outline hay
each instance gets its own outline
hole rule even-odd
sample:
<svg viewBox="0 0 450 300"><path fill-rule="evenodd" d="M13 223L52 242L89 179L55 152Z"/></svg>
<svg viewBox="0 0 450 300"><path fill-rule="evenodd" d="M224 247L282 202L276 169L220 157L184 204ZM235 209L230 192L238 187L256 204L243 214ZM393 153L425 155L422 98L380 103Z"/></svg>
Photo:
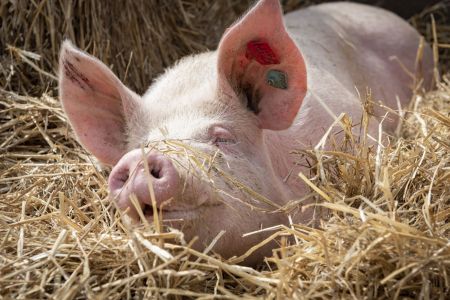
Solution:
<svg viewBox="0 0 450 300"><path fill-rule="evenodd" d="M52 76L39 75L37 68L55 74L60 46L64 38L69 38L79 46L93 54L109 65L112 69L126 84L140 92L144 92L153 77L180 57L195 52L203 51L217 43L217 39L227 24L231 23L238 15L236 11L240 12L248 6L251 1L226 1L221 5L207 0L195 1L173 1L169 3L154 0L150 1L141 0L135 1L50 1L26 1L7 2L1 5L0 15L3 20L3 25L0 30L0 44L7 45L7 55L2 55L4 69L0 83L11 90L19 91L23 94L39 95L50 87L55 87ZM38 54L29 56L16 48L34 52ZM30 68L30 62L36 66Z"/></svg>
<svg viewBox="0 0 450 300"><path fill-rule="evenodd" d="M302 176L316 192L316 196L330 212L330 218L317 229L296 225L274 228L272 238L277 240L281 246L269 260L271 266L258 270L229 264L209 253L198 253L184 244L180 232L158 233L146 229L130 231L107 199L105 173L97 169L73 138L56 99L44 95L41 99L20 96L11 92L1 92L0 103L2 108L0 190L0 295L15 297L19 295L26 298L61 298L106 297L115 298L178 295L182 296L232 298L237 295L299 298L344 296L358 298L381 298L400 297L443 298L449 292L450 248L449 236L450 206L449 168L450 102L450 80L446 77L437 89L423 97L417 94L409 117L403 121L402 137L378 153L374 153L360 143L348 144L346 153L339 150L321 153L320 159L314 152L297 153L308 156L312 166L309 180ZM296 244L287 246L287 236L295 236Z"/></svg>
<svg viewBox="0 0 450 300"><path fill-rule="evenodd" d="M18 91L22 94L39 95L50 89L55 91L55 78L52 74L56 74L60 45L64 38L69 38L79 47L98 57L112 69L124 83L138 92L143 93L153 78L178 59L186 55L214 48L226 27L239 17L254 1L253 0L216 2L207 0L162 2L157 0L119 1L62 1L48 0L39 2L29 1L7 1L0 4L0 19L3 23L0 29L0 45L4 45L0 51L0 85L9 90ZM298 1L286 1L285 10L291 10L300 6Z"/></svg>
<svg viewBox="0 0 450 300"><path fill-rule="evenodd" d="M44 1L37 5L27 2L32 8L6 17L4 5L0 11L3 19L30 28L28 41L48 52L37 54L25 51L12 42L8 52L22 61L10 60L2 66L5 77L0 95L0 296L7 298L54 298L58 299L89 298L109 298L114 299L170 297L208 298L355 298L407 298L444 299L450 292L450 161L450 117L450 77L442 77L434 90L426 94L417 92L399 130L399 139L392 138L389 145L377 151L350 137L333 151L323 152L296 151L294 155L308 158L311 173L298 176L311 187L311 194L330 215L316 229L296 224L269 229L280 246L265 264L256 269L235 265L237 258L225 262L207 249L203 252L192 250L182 234L174 230L163 233L144 227L131 231L107 198L106 181L108 171L98 167L75 140L52 88L52 76L61 33L55 32L54 38L43 33L49 15L55 12L54 17L64 15L55 10L61 2ZM115 48L101 47L85 35L87 47L97 54L101 51L118 51L106 61L114 62L114 69L123 79L128 65L127 79L139 90L145 87L145 79L154 75L150 69L137 67L138 50L125 44ZM168 60L154 61L147 57L143 59L161 68L183 52L198 51L190 38L205 29L198 6L223 13L222 9L206 2L195 5L182 2L193 25L192 32L178 32L177 47L165 48ZM424 16L413 19L440 53L440 69L448 68L449 27L442 9L434 8L437 27L420 23ZM105 13L98 2L79 2L79 12L91 12L94 22ZM155 11L148 19L158 20L163 11ZM39 94L44 90L48 91L38 98L23 94ZM34 15L35 24L31 27L27 19ZM237 13L233 11L224 20L232 20ZM130 49L135 51L130 64L128 58ZM108 35L102 28L95 33ZM17 1L17 9L22 8L23 2ZM176 17L185 16L180 9ZM162 21L156 28L163 30Z"/></svg>
<svg viewBox="0 0 450 300"><path fill-rule="evenodd" d="M139 93L143 93L150 84L152 79L176 60L186 55L215 48L225 28L240 16L254 1L250 0L238 1L176 0L165 3L157 0L115 1L63 1L49 0L37 2L33 1L17 0L0 2L0 13L0 84L4 89L12 90L24 95L40 96L43 92L57 94L55 77L60 46L64 38L69 38L79 47L94 55L107 64L125 84ZM445 0L411 19L411 21L427 38L432 36L429 19L432 13L436 18L441 41L447 41L450 34L449 18L450 0ZM328 2L324 0L285 0L283 7L286 12L315 3ZM442 67L444 72L450 69L448 64L450 53L450 49L441 47L440 52L446 59ZM363 2L376 2L368 0Z"/></svg>

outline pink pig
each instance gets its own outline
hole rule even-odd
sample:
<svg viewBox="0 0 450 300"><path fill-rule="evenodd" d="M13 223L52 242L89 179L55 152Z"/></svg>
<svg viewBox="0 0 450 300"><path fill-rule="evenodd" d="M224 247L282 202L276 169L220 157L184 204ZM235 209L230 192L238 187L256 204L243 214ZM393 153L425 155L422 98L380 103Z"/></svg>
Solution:
<svg viewBox="0 0 450 300"><path fill-rule="evenodd" d="M284 18L278 0L262 0L224 33L217 50L184 58L158 78L142 97L129 90L101 61L77 49L68 41L64 42L60 56L59 82L62 105L80 143L102 163L113 166L109 179L110 194L121 210L129 209L128 215L139 222L139 215L129 196L135 194L147 220L153 221L153 210L146 164L149 171L154 192L154 203L166 224L183 231L187 240L199 236L195 248L202 249L212 241L221 230L226 231L212 249L225 257L240 255L268 235L263 233L242 237L246 233L288 222L288 217L282 208L291 200L299 199L307 193L297 176L298 172L307 172L290 152L295 149L313 148L339 115L344 112L358 124L362 113L361 95L370 87L375 100L382 100L386 106L396 109L409 101L415 72L418 68L416 57L421 37L410 25L392 13L373 7L349 3L323 4L287 14ZM433 67L430 47L424 46L421 69L428 82ZM314 218L311 209L298 208L291 215L297 223L312 224ZM269 254L274 244L267 244L245 261L251 265ZM385 120L383 126L390 131L396 124ZM378 126L377 121L373 121L370 128L374 133ZM193 151L203 154L194 160ZM144 157L141 146L147 147ZM379 122L384 113L378 112Z"/></svg>

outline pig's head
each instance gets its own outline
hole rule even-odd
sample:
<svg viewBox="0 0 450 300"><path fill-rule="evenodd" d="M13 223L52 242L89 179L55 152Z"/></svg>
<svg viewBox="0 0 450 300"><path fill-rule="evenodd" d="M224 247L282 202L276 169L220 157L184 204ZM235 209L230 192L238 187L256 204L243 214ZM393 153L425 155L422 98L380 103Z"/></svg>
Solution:
<svg viewBox="0 0 450 300"><path fill-rule="evenodd" d="M283 23L281 9L277 0L260 2L224 34L217 51L184 58L160 77L142 97L129 90L101 61L75 48L68 41L63 44L60 57L60 91L63 107L80 143L103 163L113 166L109 181L110 194L120 209L128 209L129 216L140 221L138 210L131 202L130 195L135 195L146 219L153 220L153 204L167 224L182 230L188 239L198 236L197 248L201 248L211 242L221 230L226 231L213 250L227 257L240 254L261 240L261 234L242 238L244 233L286 222L287 218L282 212L273 212L289 201L281 176L275 172L265 135L266 130L280 130L288 128L294 120L306 92L306 74L304 61L297 47L287 33ZM153 202L149 186L150 181L154 192ZM254 259L265 253L266 249L260 251Z"/></svg>

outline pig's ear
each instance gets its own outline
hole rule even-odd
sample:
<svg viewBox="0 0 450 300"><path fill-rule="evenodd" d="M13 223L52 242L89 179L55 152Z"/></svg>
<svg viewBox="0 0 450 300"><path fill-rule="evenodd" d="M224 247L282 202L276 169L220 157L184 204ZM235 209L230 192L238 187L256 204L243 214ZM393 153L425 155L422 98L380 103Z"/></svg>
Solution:
<svg viewBox="0 0 450 300"><path fill-rule="evenodd" d="M126 126L128 120L139 103L139 97L122 84L120 80L102 62L74 47L69 41L65 41L60 52L59 71L59 90L63 108L73 129L80 143L103 163L113 165L119 160L126 150Z"/></svg>
<svg viewBox="0 0 450 300"><path fill-rule="evenodd" d="M227 30L220 42L218 49L218 62L219 86L225 94L233 93L246 98L248 108L256 114L260 127L265 129L280 130L288 128L292 123L299 109L307 90L307 86L305 62L296 44L288 34L284 25L281 7L278 0L262 0L235 24Z"/></svg>

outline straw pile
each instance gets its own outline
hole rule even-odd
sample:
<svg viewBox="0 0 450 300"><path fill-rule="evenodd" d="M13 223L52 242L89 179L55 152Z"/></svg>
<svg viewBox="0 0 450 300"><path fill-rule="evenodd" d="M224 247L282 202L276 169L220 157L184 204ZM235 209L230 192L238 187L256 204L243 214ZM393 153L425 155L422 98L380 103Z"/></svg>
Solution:
<svg viewBox="0 0 450 300"><path fill-rule="evenodd" d="M113 71L130 87L140 93L144 92L153 78L180 57L214 48L225 28L240 16L254 1L250 0L240 1L178 1L139 0L126 2L96 1L41 1L37 3L28 1L0 2L0 19L2 23L0 30L0 45L4 45L0 51L0 84L10 90L19 91L23 94L39 95L56 85L54 76L57 66L60 45L64 38L69 38L79 47L94 55L110 66ZM289 11L299 6L298 1L286 1L285 10Z"/></svg>
<svg viewBox="0 0 450 300"><path fill-rule="evenodd" d="M74 139L55 95L53 75L62 30L74 34L76 42L112 64L118 74L139 91L145 88L148 79L181 54L202 49L200 42L211 48L219 37L203 35L204 29L219 31L241 11L241 3L211 4L207 1L186 1L176 8L143 1L130 4L142 16L131 19L127 14L132 11L111 5L111 15L102 1L80 2L71 11L67 2L43 1L39 3L15 1L15 7L0 6L0 11L4 24L1 39L15 24L17 41L9 42L8 51L1 56L0 127L0 297L25 299L52 298L60 299L101 298L119 299L165 297L220 298L255 297L278 298L405 298L444 299L450 292L450 142L450 77L436 75L437 88L425 94L418 89L399 129L399 138L390 138L389 146L376 150L350 137L334 151L320 152L296 151L295 155L307 157L312 165L310 173L298 177L310 186L321 207L329 213L317 229L295 224L274 229L272 237L280 246L266 262L256 269L234 265L216 256L207 249L203 252L193 251L178 231L159 232L145 227L131 231L107 198L106 180L108 171L97 167ZM442 5L434 9L436 26L430 25L427 12L412 20L435 46L436 53L440 53L440 70L448 70L450 31L446 7ZM122 44L113 44L114 30L135 30L144 19L155 23L152 33L129 32ZM131 24L128 28L121 26L109 32L101 26L122 15ZM144 56L150 45L159 44L160 53ZM217 22L206 13L225 16ZM35 47L42 49L39 53L24 51ZM77 16L70 26L67 22L71 16ZM143 16L150 7L154 9L149 16ZM294 237L295 244L288 244L288 237ZM144 34L154 35L151 42ZM165 47L172 42L176 47Z"/></svg>

